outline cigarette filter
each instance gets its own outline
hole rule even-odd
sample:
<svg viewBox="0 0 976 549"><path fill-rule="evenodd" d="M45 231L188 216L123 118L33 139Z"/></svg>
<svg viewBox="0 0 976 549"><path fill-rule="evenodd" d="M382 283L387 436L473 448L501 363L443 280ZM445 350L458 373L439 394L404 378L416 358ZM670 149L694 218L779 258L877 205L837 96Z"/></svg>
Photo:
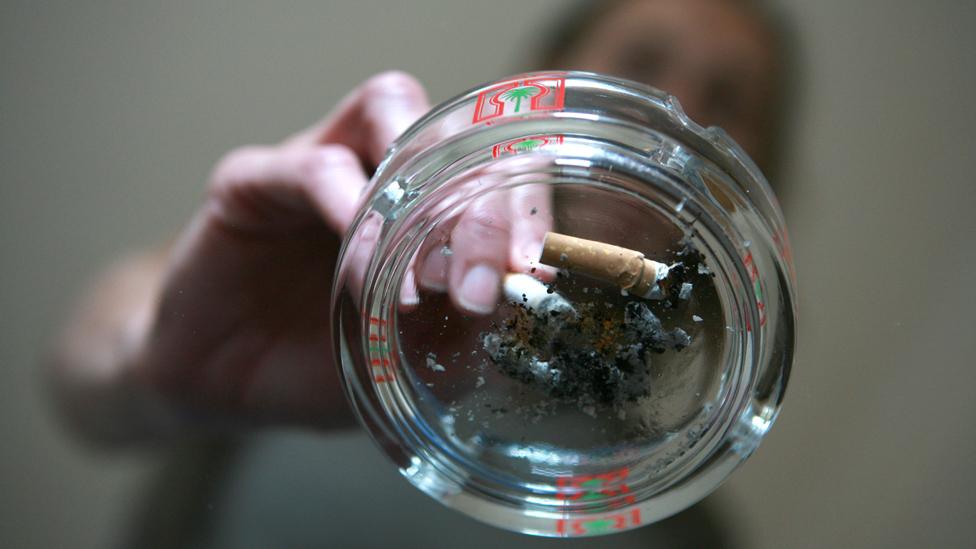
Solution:
<svg viewBox="0 0 976 549"><path fill-rule="evenodd" d="M616 285L620 288L640 297L655 299L662 299L666 296L661 282L667 278L669 266L646 258L640 252L602 242L590 240L552 232L548 232L545 239L541 259L542 263L589 276Z"/></svg>

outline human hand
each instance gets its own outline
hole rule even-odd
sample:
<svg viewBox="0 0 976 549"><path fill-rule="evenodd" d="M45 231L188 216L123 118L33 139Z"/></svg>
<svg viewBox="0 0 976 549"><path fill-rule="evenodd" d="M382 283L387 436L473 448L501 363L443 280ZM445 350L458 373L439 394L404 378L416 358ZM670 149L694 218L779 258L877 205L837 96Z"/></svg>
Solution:
<svg viewBox="0 0 976 549"><path fill-rule="evenodd" d="M511 272L533 273L537 278L548 279L553 275L552 269L538 263L546 233L552 228L551 196L547 185L536 183L504 188L488 192L466 203L458 213L436 227L421 246L413 267L413 275L421 287L431 291L448 293L454 306L461 311L476 315L486 315L495 309L506 273ZM498 175L489 173L483 176L489 189L503 184Z"/></svg>
<svg viewBox="0 0 976 549"><path fill-rule="evenodd" d="M331 283L341 238L359 208L362 191L368 180L366 168L378 165L392 141L429 107L423 88L409 75L393 72L375 76L351 92L325 120L277 145L247 147L231 152L217 166L212 177L209 196L170 254L156 312L132 358L130 377L141 386L155 392L181 415L203 424L293 423L327 427L343 423L349 417L332 360L329 314Z"/></svg>
<svg viewBox="0 0 976 549"><path fill-rule="evenodd" d="M78 428L102 440L141 439L193 430L274 424L305 425L326 428L347 424L350 418L333 361L330 310L332 280L340 242L360 206L369 168L379 164L392 141L429 107L421 85L403 73L384 73L365 82L348 95L324 121L276 145L246 147L228 154L214 170L208 198L168 255L114 271L92 295L64 335L55 370L60 400ZM548 222L549 195L538 185L499 190L468 201L433 234L416 258L400 294L404 309L419 303L420 287L448 291L455 307L475 315L488 313L497 299L501 280L506 270L525 271L538 255ZM450 259L438 252L446 244L454 251ZM485 173L485 185L502 184Z"/></svg>

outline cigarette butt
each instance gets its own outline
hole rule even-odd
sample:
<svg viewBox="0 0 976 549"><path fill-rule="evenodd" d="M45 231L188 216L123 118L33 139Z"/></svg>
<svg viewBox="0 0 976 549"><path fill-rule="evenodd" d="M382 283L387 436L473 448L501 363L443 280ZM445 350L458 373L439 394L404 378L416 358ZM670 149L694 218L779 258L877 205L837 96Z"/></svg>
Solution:
<svg viewBox="0 0 976 549"><path fill-rule="evenodd" d="M589 240L557 233L549 232L546 236L543 247L541 262L548 265L587 275L617 286L622 289L639 296L649 298L663 298L663 292L659 282L666 277L669 269L667 265L644 258L643 254L637 251L597 241Z"/></svg>

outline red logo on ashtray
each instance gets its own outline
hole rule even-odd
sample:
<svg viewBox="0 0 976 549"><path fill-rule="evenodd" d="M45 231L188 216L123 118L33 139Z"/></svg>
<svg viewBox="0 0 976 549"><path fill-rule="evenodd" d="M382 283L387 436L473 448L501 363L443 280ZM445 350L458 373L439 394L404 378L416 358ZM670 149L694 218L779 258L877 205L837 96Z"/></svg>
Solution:
<svg viewBox="0 0 976 549"><path fill-rule="evenodd" d="M633 495L629 495L629 489L625 482L629 474L628 468L623 468L609 472L592 475L583 475L557 478L557 486L559 490L557 498L570 501L589 500L596 500L628 494L620 501L616 503L617 506L628 505L634 503Z"/></svg>
<svg viewBox="0 0 976 549"><path fill-rule="evenodd" d="M504 155L516 154L536 150L551 144L559 144L563 143L563 135L534 135L503 142L496 145L492 148L492 157L497 158Z"/></svg>
<svg viewBox="0 0 976 549"><path fill-rule="evenodd" d="M587 517L575 519L557 519L556 530L557 535L566 536L576 536L600 534L612 530L618 531L641 525L640 509L635 508L631 510L613 514Z"/></svg>
<svg viewBox="0 0 976 549"><path fill-rule="evenodd" d="M495 85L481 92L478 97L471 123L475 124L510 115L542 111L560 110L564 107L565 89L565 77L560 75L541 75L528 78L512 80Z"/></svg>
<svg viewBox="0 0 976 549"><path fill-rule="evenodd" d="M609 503L608 508L617 508L634 504L635 500L626 483L630 471L625 467L602 474L570 476L557 479L558 498L567 501L597 501L606 499L623 497ZM557 519L556 524L556 534L564 536L576 536L597 534L611 530L622 530L641 524L640 509L632 508L608 514L600 513L585 517L569 519Z"/></svg>
<svg viewBox="0 0 976 549"><path fill-rule="evenodd" d="M394 371L391 366L389 358L389 348L387 343L386 330L386 321L377 317L369 317L370 331L369 338L369 359L374 381L378 383L382 383L389 382L394 380Z"/></svg>
<svg viewBox="0 0 976 549"><path fill-rule="evenodd" d="M744 259L744 265L748 271L751 282L753 286L753 290L756 300L757 309L759 314L759 323L760 327L764 326L766 322L766 309L763 297L762 288L760 280L760 275L753 256L750 250ZM751 331L751 324L748 318L746 320L746 331Z"/></svg>

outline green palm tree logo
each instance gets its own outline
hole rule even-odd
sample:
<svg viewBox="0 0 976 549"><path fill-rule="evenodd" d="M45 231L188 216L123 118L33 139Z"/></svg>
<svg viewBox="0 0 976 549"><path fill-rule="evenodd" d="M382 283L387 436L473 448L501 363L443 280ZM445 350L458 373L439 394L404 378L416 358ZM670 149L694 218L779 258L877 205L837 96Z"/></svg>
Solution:
<svg viewBox="0 0 976 549"><path fill-rule="evenodd" d="M520 141L511 146L512 148L519 151L526 151L531 150L540 146L544 144L544 140L534 139L525 139L527 140Z"/></svg>
<svg viewBox="0 0 976 549"><path fill-rule="evenodd" d="M501 99L508 101L514 101L515 105L514 112L519 112L522 100L531 98L539 93L539 89L534 86L522 86L510 90L501 94Z"/></svg>

